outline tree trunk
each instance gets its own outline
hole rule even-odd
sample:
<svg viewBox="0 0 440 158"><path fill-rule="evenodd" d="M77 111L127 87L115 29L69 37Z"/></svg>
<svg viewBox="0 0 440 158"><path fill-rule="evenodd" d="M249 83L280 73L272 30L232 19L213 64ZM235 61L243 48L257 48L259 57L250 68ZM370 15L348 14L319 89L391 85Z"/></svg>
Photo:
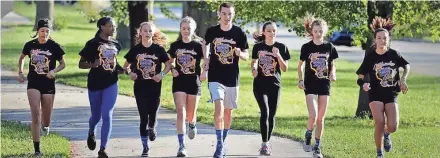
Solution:
<svg viewBox="0 0 440 158"><path fill-rule="evenodd" d="M131 42L131 47L135 46L135 38L137 33L137 29L140 25L143 22L148 21L148 10L146 7L148 2L146 1L128 1L128 2L129 22Z"/></svg>
<svg viewBox="0 0 440 158"><path fill-rule="evenodd" d="M217 16L215 12L208 11L204 9L199 9L202 8L207 8L207 3L203 1L199 2L195 1L185 1L181 3L183 3L182 18L186 16L190 16L191 17L195 20L197 24L196 35L197 35L203 38L208 28L216 24L217 23L216 18Z"/></svg>
<svg viewBox="0 0 440 158"><path fill-rule="evenodd" d="M117 40L121 45L123 49L132 48L130 47L131 45L130 28L122 22L118 24L117 30L117 34L116 38Z"/></svg>
<svg viewBox="0 0 440 158"><path fill-rule="evenodd" d="M54 21L54 1L52 0L49 0L45 1L35 1L36 5L36 15L34 27L34 31L36 31L38 22L41 19L47 19L51 20L52 24L53 24L53 28L55 28Z"/></svg>
<svg viewBox="0 0 440 158"><path fill-rule="evenodd" d="M377 16L379 16L383 18L388 18L392 19L393 9L394 5L393 2L389 1L379 1L375 2L371 1L368 1L367 11L368 17L368 26L371 24L373 19ZM369 107L369 99L368 92L365 92L360 86L358 102L358 107L356 111L356 117L365 117L366 114L370 114L369 115L370 120L372 117L371 111ZM369 52L373 52L372 48L370 46L372 45L373 39L373 35L369 36L368 35L367 42L365 48L366 49L364 58ZM365 75L365 80L369 81L370 80L370 76L369 75Z"/></svg>

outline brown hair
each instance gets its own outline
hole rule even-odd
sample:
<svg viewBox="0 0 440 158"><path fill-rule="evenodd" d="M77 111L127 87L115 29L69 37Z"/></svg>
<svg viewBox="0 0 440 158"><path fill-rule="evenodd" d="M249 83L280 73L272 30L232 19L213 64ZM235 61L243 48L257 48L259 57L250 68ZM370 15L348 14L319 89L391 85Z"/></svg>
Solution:
<svg viewBox="0 0 440 158"><path fill-rule="evenodd" d="M262 28L262 32L258 31L257 31L253 33L253 37L256 41L257 43L259 42L263 42L265 41L265 37L263 33L265 30L268 24L269 26L270 24L276 27L277 27L277 24L274 22L271 21L269 22L264 23Z"/></svg>
<svg viewBox="0 0 440 158"><path fill-rule="evenodd" d="M188 23L192 29L196 30L197 26L196 22L195 21L192 17L188 16L184 17L180 22L180 28L183 22L184 23ZM195 32L194 32L192 37L191 38L192 41L195 41L200 42L204 40L201 37L197 36ZM180 31L178 37L176 41L182 40L182 35Z"/></svg>
<svg viewBox="0 0 440 158"><path fill-rule="evenodd" d="M135 39L135 43L138 44L142 42L142 37L140 35L141 30L143 26L148 25L150 25L155 30L152 38L153 43L157 44L163 47L165 47L166 46L168 42L167 40L167 36L158 29L157 28L154 24L155 23L149 22L142 22L137 30L137 33Z"/></svg>
<svg viewBox="0 0 440 158"><path fill-rule="evenodd" d="M328 26L326 21L320 18L316 18L312 15L308 14L304 17L304 26L306 30L306 35L311 37L313 36L312 32L313 26L319 26L323 27L324 30L328 31Z"/></svg>
<svg viewBox="0 0 440 158"><path fill-rule="evenodd" d="M218 12L220 12L223 7L228 8L234 8L233 4L228 2L225 2L221 4L220 5L218 9Z"/></svg>
<svg viewBox="0 0 440 158"><path fill-rule="evenodd" d="M376 36L376 34L383 31L387 33L388 34L390 34L390 32L393 28L395 25L392 21L391 19L386 19L379 17L375 17L372 22L369 26L374 35L375 38Z"/></svg>

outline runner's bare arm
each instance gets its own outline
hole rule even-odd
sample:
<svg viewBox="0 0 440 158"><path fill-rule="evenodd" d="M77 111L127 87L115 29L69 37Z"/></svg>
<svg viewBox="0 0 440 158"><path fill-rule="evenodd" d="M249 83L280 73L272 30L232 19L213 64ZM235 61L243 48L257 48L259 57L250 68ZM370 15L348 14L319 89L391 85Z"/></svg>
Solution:
<svg viewBox="0 0 440 158"><path fill-rule="evenodd" d="M402 75L401 80L404 82L406 82L406 80L408 76L410 70L410 66L411 65L407 64L403 67L404 69L404 71Z"/></svg>
<svg viewBox="0 0 440 158"><path fill-rule="evenodd" d="M241 50L240 56L239 56L242 60L246 61L250 58L249 57L248 49L244 50Z"/></svg>
<svg viewBox="0 0 440 158"><path fill-rule="evenodd" d="M303 71L302 66L304 61L300 60L299 60L297 69L298 73L298 79L299 81L303 80Z"/></svg>
<svg viewBox="0 0 440 158"><path fill-rule="evenodd" d="M64 54L59 61L59 66L54 69L53 71L56 73L62 71L66 66L64 59Z"/></svg>
<svg viewBox="0 0 440 158"><path fill-rule="evenodd" d="M18 65L18 73L22 73L23 72L24 62L26 55L25 55L22 53L19 58Z"/></svg>

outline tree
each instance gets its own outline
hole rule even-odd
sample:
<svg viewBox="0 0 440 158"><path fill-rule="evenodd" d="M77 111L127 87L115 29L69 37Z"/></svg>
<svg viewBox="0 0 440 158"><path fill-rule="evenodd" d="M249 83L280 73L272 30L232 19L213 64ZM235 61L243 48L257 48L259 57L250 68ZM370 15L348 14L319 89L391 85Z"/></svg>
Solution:
<svg viewBox="0 0 440 158"><path fill-rule="evenodd" d="M54 1L52 0L48 0L44 1L35 1L36 5L36 16L35 20L34 29L36 32L38 22L40 19L44 19L46 18L52 21L52 24L54 24Z"/></svg>
<svg viewBox="0 0 440 158"><path fill-rule="evenodd" d="M144 1L128 1L128 8L129 23L130 31L131 43L131 47L135 46L135 40L134 40L137 32L137 28L139 27L141 23L147 21L148 19L148 9L146 9L146 7L148 2Z"/></svg>
<svg viewBox="0 0 440 158"><path fill-rule="evenodd" d="M209 5L205 2L188 1L184 1L183 4L182 14L182 18L186 16L190 16L191 17L196 21L197 25L196 34L201 37L204 37L207 30L211 26L216 24L216 18L217 16L215 11L207 10L209 9L202 9Z"/></svg>

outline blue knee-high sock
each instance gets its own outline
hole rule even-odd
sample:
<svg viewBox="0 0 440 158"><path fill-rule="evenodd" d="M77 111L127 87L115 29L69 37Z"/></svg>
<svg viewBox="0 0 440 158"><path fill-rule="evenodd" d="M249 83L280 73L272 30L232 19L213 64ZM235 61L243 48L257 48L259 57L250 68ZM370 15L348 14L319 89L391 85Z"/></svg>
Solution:
<svg viewBox="0 0 440 158"><path fill-rule="evenodd" d="M225 142L225 140L228 134L229 129L224 129L223 132L223 142Z"/></svg>
<svg viewBox="0 0 440 158"><path fill-rule="evenodd" d="M110 139L110 137L112 129L112 119L113 111L115 104L118 92L118 88L116 83L111 86L103 90L102 95L103 99L102 100L101 112L103 123L102 122L101 135L101 149L105 149L107 144L108 139Z"/></svg>
<svg viewBox="0 0 440 158"><path fill-rule="evenodd" d="M382 149L377 149L377 156L382 156L383 154L383 153Z"/></svg>
<svg viewBox="0 0 440 158"><path fill-rule="evenodd" d="M184 134L178 134L178 138L179 144L180 147L184 147L185 145L185 141Z"/></svg>
<svg viewBox="0 0 440 158"><path fill-rule="evenodd" d="M221 130L216 130L217 142L217 148L222 148L223 146L223 131Z"/></svg>
<svg viewBox="0 0 440 158"><path fill-rule="evenodd" d="M143 144L143 149L149 148L148 143L148 136L141 136L142 146Z"/></svg>
<svg viewBox="0 0 440 158"><path fill-rule="evenodd" d="M320 147L320 140L321 139L315 138L315 146L314 147L315 149Z"/></svg>

